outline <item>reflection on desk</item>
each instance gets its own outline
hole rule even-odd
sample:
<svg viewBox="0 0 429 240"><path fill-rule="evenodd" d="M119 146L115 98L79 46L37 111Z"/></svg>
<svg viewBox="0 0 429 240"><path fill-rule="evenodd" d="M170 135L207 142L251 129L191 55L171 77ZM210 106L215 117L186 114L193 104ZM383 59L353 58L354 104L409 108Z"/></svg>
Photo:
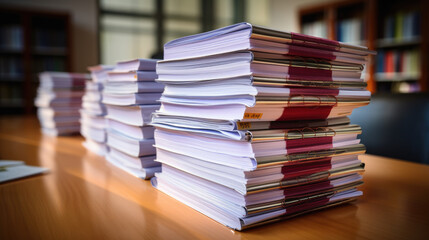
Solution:
<svg viewBox="0 0 429 240"><path fill-rule="evenodd" d="M362 189L365 195L354 204L349 204L298 217L293 219L239 232L235 232L186 206L153 188L148 181L140 180L108 164L103 158L86 151L82 145L83 138L77 136L54 138L40 135L36 119L32 117L2 117L0 121L0 159L24 160L26 164L50 168L50 173L0 185L0 239L27 239L31 238L80 239L212 239L280 239L311 238L320 239L321 235L333 239L369 238L374 239L422 239L428 235L429 215L429 166L368 155L361 156L366 164L365 183Z"/></svg>

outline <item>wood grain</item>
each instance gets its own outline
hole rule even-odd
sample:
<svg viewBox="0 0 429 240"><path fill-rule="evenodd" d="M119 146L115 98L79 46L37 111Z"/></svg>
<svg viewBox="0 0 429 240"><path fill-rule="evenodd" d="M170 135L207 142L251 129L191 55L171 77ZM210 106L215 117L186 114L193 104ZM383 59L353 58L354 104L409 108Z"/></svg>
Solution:
<svg viewBox="0 0 429 240"><path fill-rule="evenodd" d="M0 121L0 159L24 160L27 164L48 167L50 172L43 175L0 184L0 239L244 239L391 239L425 239L429 232L429 166L369 155L362 156L362 160L366 163L365 183L362 189L365 195L358 202L314 213L277 223L240 232L233 231L186 206L153 188L148 181L139 180L105 162L103 158L87 152L81 145L82 137L77 136L56 138L41 136L36 118L31 117L2 117Z"/></svg>

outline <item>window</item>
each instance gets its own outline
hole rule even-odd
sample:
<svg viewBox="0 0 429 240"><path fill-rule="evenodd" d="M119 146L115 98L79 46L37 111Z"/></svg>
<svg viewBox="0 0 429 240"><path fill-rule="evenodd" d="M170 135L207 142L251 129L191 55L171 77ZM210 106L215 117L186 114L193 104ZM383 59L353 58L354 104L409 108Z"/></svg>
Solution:
<svg viewBox="0 0 429 240"><path fill-rule="evenodd" d="M255 19L257 24L264 24L261 15L264 19L267 0L253 0L249 1L239 0L99 0L99 22L100 30L99 34L100 48L100 60L102 64L114 64L118 61L136 58L150 58L155 56L161 59L163 46L167 42L177 38L229 25L238 22L244 21L245 15L249 15L251 20ZM246 2L249 2L249 6L246 10Z"/></svg>

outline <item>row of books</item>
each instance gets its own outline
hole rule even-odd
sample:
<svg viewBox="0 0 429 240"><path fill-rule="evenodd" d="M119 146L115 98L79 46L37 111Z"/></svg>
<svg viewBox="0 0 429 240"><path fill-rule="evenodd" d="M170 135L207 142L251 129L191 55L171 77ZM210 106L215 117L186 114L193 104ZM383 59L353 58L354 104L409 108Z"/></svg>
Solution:
<svg viewBox="0 0 429 240"><path fill-rule="evenodd" d="M4 49L21 50L23 47L23 33L22 28L18 25L2 25L4 26L0 26L0 49Z"/></svg>
<svg viewBox="0 0 429 240"><path fill-rule="evenodd" d="M174 40L164 45L164 61L141 59L118 62L114 68L104 71L107 76L102 88L95 80L88 82L84 102L81 112L86 112L94 104L105 108L107 114L99 114L95 120L82 113L81 122L86 125L81 130L87 141L100 136L98 143L107 145L106 161L137 177L151 180L154 187L198 211L231 228L240 230L285 219L302 214L354 201L363 193L356 188L363 183L361 174L365 167L357 157L366 150L357 137L361 132L360 126L351 124L347 117L353 109L369 103L370 95L361 76L367 56L374 53L366 48L314 37L253 26L247 23L240 23L213 31Z"/></svg>
<svg viewBox="0 0 429 240"><path fill-rule="evenodd" d="M23 90L21 86L17 85L11 85L1 84L1 81L0 84L0 98L3 103L10 102L10 101L17 102L21 102L22 104L23 96Z"/></svg>
<svg viewBox="0 0 429 240"><path fill-rule="evenodd" d="M60 29L37 29L35 30L34 39L34 45L36 49L39 48L47 48L45 47L53 48L51 47L60 48L65 48L67 44L66 33L64 30Z"/></svg>
<svg viewBox="0 0 429 240"><path fill-rule="evenodd" d="M52 57L42 56L44 57L39 57L34 60L34 72L49 71L63 72L66 68L66 59L62 57Z"/></svg>
<svg viewBox="0 0 429 240"><path fill-rule="evenodd" d="M67 45L66 33L64 30L48 29L35 29L34 31L33 48L38 50L41 49L52 48L61 49L65 49ZM22 28L18 25L17 26L11 25L6 25L4 26L0 26L0 49L17 50L23 50L23 32Z"/></svg>
<svg viewBox="0 0 429 240"><path fill-rule="evenodd" d="M397 12L396 14L392 15L386 17L384 23L384 39L391 39L397 41L405 40L414 38L420 36L421 19L420 14L417 10L412 12Z"/></svg>
<svg viewBox="0 0 429 240"><path fill-rule="evenodd" d="M419 78L420 74L420 51L417 49L413 49L409 50L383 50L379 51L376 60L376 67L377 77L382 75L387 77L392 76L400 76L412 78Z"/></svg>
<svg viewBox="0 0 429 240"><path fill-rule="evenodd" d="M361 44L363 40L364 42L365 36L365 29L362 18L349 18L351 19L346 19L338 21L336 31L337 39L338 41L350 43L355 44Z"/></svg>
<svg viewBox="0 0 429 240"><path fill-rule="evenodd" d="M0 80L2 79L1 78L16 79L18 80L23 74L23 64L22 59L21 59L17 57L13 57L1 56L0 58Z"/></svg>
<svg viewBox="0 0 429 240"><path fill-rule="evenodd" d="M0 76L7 78L17 78L23 76L23 63L21 58L15 57L10 57L2 56L0 59ZM54 71L63 72L66 67L65 63L65 59L58 57L41 57L34 60L34 72L49 71Z"/></svg>
<svg viewBox="0 0 429 240"><path fill-rule="evenodd" d="M23 63L21 58L17 57L10 57L2 56L0 59L0 78L7 78L14 79L12 78L18 79L23 76ZM56 71L60 72L66 70L65 59L61 57L41 57L34 60L34 72L49 71Z"/></svg>
<svg viewBox="0 0 429 240"><path fill-rule="evenodd" d="M323 38L327 38L327 31L326 22L322 20L317 20L319 21L307 22L302 25L302 33L307 35L319 37Z"/></svg>

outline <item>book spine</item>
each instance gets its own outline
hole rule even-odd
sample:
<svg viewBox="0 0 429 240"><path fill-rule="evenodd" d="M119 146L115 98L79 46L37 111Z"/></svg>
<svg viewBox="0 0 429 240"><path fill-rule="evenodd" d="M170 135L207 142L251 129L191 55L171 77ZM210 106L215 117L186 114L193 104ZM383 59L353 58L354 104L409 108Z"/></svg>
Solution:
<svg viewBox="0 0 429 240"><path fill-rule="evenodd" d="M389 51L390 52L386 52L385 57L385 65L384 72L389 73L394 72L393 65L393 52Z"/></svg>
<svg viewBox="0 0 429 240"><path fill-rule="evenodd" d="M377 72L380 73L384 72L384 51L379 51L377 55Z"/></svg>
<svg viewBox="0 0 429 240"><path fill-rule="evenodd" d="M403 23L404 17L403 13L398 13L396 14L395 23L395 40L400 41L402 39L403 29Z"/></svg>

